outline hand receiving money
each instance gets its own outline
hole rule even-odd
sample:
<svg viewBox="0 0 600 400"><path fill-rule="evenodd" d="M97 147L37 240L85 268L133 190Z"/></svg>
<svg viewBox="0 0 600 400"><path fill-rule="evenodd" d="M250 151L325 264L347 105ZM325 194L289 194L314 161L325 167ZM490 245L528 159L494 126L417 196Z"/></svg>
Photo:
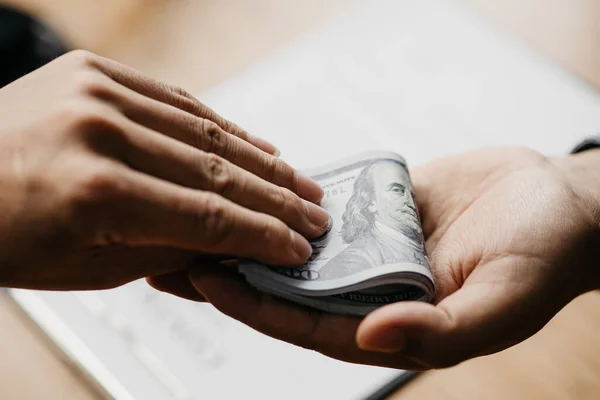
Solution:
<svg viewBox="0 0 600 400"><path fill-rule="evenodd" d="M381 307L363 319L324 312L295 304L253 289L235 269L213 264L190 270L192 285L218 309L257 330L274 337L346 361L415 370L450 366L472 357L493 353L518 343L537 332L563 307L580 294L600 287L600 278L596 263L600 258L600 238L598 216L600 212L600 179L595 173L600 167L600 150L562 158L547 158L531 150L507 148L476 151L443 159L412 171L412 180L436 288L433 304L422 302L399 302Z"/></svg>

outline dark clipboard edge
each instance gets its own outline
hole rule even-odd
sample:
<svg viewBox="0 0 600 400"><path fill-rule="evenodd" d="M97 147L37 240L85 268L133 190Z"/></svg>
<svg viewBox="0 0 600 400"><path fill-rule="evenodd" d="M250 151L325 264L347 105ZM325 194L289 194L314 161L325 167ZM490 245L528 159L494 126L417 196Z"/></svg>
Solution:
<svg viewBox="0 0 600 400"><path fill-rule="evenodd" d="M399 375L370 395L362 400L385 400L389 396L415 378L420 374L419 372L407 371Z"/></svg>

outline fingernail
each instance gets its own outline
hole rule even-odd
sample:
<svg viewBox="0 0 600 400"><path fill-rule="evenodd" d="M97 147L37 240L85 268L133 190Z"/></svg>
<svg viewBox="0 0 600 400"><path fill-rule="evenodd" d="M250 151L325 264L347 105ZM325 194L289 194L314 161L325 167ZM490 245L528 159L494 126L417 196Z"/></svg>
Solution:
<svg viewBox="0 0 600 400"><path fill-rule="evenodd" d="M260 149L268 153L277 157L279 157L281 153L274 145L267 141L259 137L248 135L248 142Z"/></svg>
<svg viewBox="0 0 600 400"><path fill-rule="evenodd" d="M312 203L308 201L304 200L304 205L306 209L307 216L311 224L315 227L316 233L319 237L328 227L329 223L329 215L327 211L321 207Z"/></svg>
<svg viewBox="0 0 600 400"><path fill-rule="evenodd" d="M357 343L360 348L364 350L388 353L396 353L404 350L406 346L406 337L400 329L394 328L390 328L377 334L373 334L359 339Z"/></svg>
<svg viewBox="0 0 600 400"><path fill-rule="evenodd" d="M299 174L298 177L298 183L297 185L298 195L303 198L314 203L319 203L322 199L324 195L324 191L319 184L310 178Z"/></svg>
<svg viewBox="0 0 600 400"><path fill-rule="evenodd" d="M307 260L312 254L312 248L306 239L299 234L292 230L290 230L291 239L293 248L297 255L303 260Z"/></svg>

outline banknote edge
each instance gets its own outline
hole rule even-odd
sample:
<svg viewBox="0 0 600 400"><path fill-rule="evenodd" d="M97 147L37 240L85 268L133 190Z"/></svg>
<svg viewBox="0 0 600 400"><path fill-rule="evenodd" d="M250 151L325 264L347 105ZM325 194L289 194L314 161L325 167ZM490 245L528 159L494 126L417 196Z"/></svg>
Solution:
<svg viewBox="0 0 600 400"><path fill-rule="evenodd" d="M300 305L332 314L336 314L360 317L363 317L379 308L389 304L396 304L390 303L378 305L371 305L356 303L354 305L350 303L344 304L339 302L333 301L330 296L308 296L295 293L277 290L276 288L259 284L252 285L255 289ZM421 298L411 301L431 302L432 298L426 291Z"/></svg>
<svg viewBox="0 0 600 400"><path fill-rule="evenodd" d="M264 278L280 285L285 285L307 293L317 291L329 291L332 287L341 288L352 287L362 282L376 278L382 278L386 276L399 275L403 274L420 276L426 279L430 284L431 295L435 294L435 283L429 265L426 266L410 262L394 263L384 265L373 268L354 274L336 279L321 281L311 281L295 280L271 271L268 267L256 262L251 261L240 263L237 270L245 276L251 275L257 278ZM287 284L291 281L294 285Z"/></svg>
<svg viewBox="0 0 600 400"><path fill-rule="evenodd" d="M317 180L325 179L329 177L334 176L347 171L363 167L372 162L385 159L389 159L400 163L408 170L408 165L405 159L397 153L391 151L375 150L371 150L354 154L331 163L304 169L300 171L303 175L309 176L313 179Z"/></svg>

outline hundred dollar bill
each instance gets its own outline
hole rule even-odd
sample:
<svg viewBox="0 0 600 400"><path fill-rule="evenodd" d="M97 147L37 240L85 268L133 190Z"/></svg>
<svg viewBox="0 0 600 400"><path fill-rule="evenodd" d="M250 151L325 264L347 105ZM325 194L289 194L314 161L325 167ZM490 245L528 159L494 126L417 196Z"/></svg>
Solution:
<svg viewBox="0 0 600 400"><path fill-rule="evenodd" d="M326 192L321 204L330 214L330 222L327 232L321 237L311 241L313 253L308 262L299 268L270 266L247 260L240 263L239 270L250 284L257 289L304 305L332 313L363 316L381 306L398 301L431 301L435 289L425 248L420 219L406 162L400 155L390 152L366 152L330 165L303 172L319 183Z"/></svg>

